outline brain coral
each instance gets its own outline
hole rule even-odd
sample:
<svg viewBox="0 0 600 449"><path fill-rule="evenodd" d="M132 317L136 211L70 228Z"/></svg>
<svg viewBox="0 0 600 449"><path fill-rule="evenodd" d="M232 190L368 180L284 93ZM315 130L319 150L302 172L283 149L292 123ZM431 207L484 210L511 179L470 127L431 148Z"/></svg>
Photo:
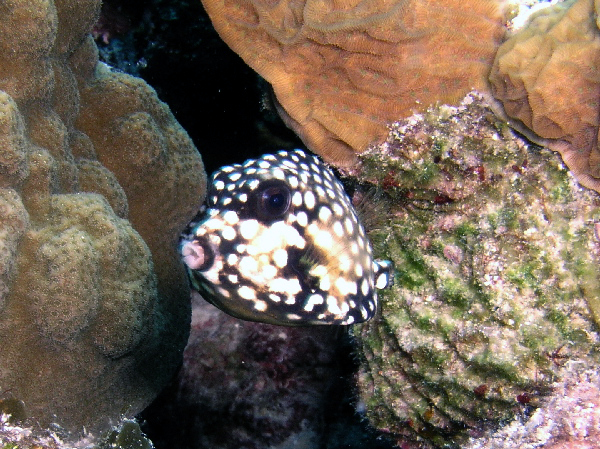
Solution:
<svg viewBox="0 0 600 449"><path fill-rule="evenodd" d="M13 0L0 4L0 343L0 391L23 401L31 421L46 426L54 422L69 430L99 431L122 416L135 414L150 402L179 365L187 337L190 317L189 289L175 249L179 231L191 219L203 198L206 179L201 160L191 141L167 108L144 81L112 72L97 61L97 51L88 33L98 14L100 0Z"/></svg>
<svg viewBox="0 0 600 449"><path fill-rule="evenodd" d="M600 32L597 21L599 3L592 0L568 0L555 6L546 8L533 15L526 27L508 40L499 48L490 77L494 96L502 102L505 112L516 127L534 141L560 152L565 163L575 174L582 185L600 191L600 151L598 137L600 118L600 79L598 75L600 68Z"/></svg>
<svg viewBox="0 0 600 449"><path fill-rule="evenodd" d="M204 5L216 29L225 42L272 85L277 108L287 125L293 129L310 149L337 165L348 165L355 161L355 152L363 152L370 143L383 140L387 132L386 124L424 108L433 103L457 101L473 88L486 89L486 77L503 32L499 3L493 0L466 1L462 0L374 0L337 2L322 0L239 1L203 0Z"/></svg>
<svg viewBox="0 0 600 449"><path fill-rule="evenodd" d="M459 108L444 107L394 124L387 142L360 156L362 163L359 177L385 187L388 215L370 234L379 257L391 258L398 268L394 288L381 292L381 317L354 329L363 363L358 377L360 394L371 422L379 428L407 438L423 438L441 447L458 447L467 435L509 419L520 410L526 413L544 401L554 382L563 375L562 366L571 359L587 367L597 367L600 336L598 331L600 287L599 277L600 245L597 229L600 218L600 198L597 193L580 187L556 155L545 149L530 148L491 113L478 98L470 96Z"/></svg>

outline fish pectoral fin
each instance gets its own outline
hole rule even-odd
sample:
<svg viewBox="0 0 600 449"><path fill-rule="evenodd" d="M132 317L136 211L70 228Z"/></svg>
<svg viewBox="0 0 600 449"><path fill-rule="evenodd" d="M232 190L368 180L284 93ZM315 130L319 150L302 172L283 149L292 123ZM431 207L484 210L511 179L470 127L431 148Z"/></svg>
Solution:
<svg viewBox="0 0 600 449"><path fill-rule="evenodd" d="M384 289L389 287L393 285L394 281L394 266L393 262L386 260L376 260L374 266L375 264L375 271L374 275L375 281L375 287L378 289Z"/></svg>

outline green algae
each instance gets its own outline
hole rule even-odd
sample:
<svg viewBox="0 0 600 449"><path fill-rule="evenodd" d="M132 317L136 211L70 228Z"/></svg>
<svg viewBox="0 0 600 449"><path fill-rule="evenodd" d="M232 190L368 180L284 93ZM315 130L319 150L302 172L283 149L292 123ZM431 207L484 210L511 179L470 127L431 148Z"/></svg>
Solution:
<svg viewBox="0 0 600 449"><path fill-rule="evenodd" d="M1 446L1 449L19 449L20 446L18 444L14 443L8 443L6 444Z"/></svg>
<svg viewBox="0 0 600 449"><path fill-rule="evenodd" d="M22 401L16 398L12 397L7 397L0 400L0 415L7 415L6 423L13 424L18 423L23 421L27 418L27 414L26 410L25 405Z"/></svg>
<svg viewBox="0 0 600 449"><path fill-rule="evenodd" d="M98 449L152 449L155 447L150 440L143 434L137 421L134 420L124 419L120 426L109 433L105 440L98 447Z"/></svg>
<svg viewBox="0 0 600 449"><path fill-rule="evenodd" d="M600 196L577 185L556 154L528 145L491 114L481 99L471 95L460 108L441 107L392 125L388 141L361 156L361 166L352 173L360 182L379 186L384 192L386 220L370 233L377 257L393 260L396 266L395 286L380 295L381 310L378 319L354 329L360 355L359 394L367 409L367 416L376 427L409 439L417 439L437 447L458 447L472 431L507 422L515 415L543 401L567 360L596 360L599 342L598 327L600 312L598 269L600 251L596 228L600 213Z"/></svg>

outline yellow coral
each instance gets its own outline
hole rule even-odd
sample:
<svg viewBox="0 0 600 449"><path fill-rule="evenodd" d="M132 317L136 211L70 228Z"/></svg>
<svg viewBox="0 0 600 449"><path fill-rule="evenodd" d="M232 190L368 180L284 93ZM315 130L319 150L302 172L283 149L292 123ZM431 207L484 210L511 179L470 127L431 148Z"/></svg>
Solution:
<svg viewBox="0 0 600 449"><path fill-rule="evenodd" d="M203 0L203 4L222 39L254 69L272 85L280 115L312 151L339 165L348 165L355 160L355 152L363 152L370 143L383 140L387 133L386 124L424 109L432 103L457 101L474 88L487 89L486 77L503 34L502 19L498 2L491 0L376 0L335 2L330 0L282 0L271 2L256 0L247 1Z"/></svg>
<svg viewBox="0 0 600 449"><path fill-rule="evenodd" d="M596 22L598 3L593 0L569 0L553 7L545 8L531 17L527 26L502 45L498 51L490 77L494 96L503 104L504 111L514 126L534 141L560 152L564 161L582 185L600 192L600 151L598 142L600 89L600 31Z"/></svg>
<svg viewBox="0 0 600 449"><path fill-rule="evenodd" d="M10 0L0 4L0 337L0 389L24 401L30 417L44 426L56 421L66 429L100 431L124 414L133 415L150 402L176 369L186 342L190 315L188 286L175 248L179 231L189 222L203 199L206 179L201 160L188 136L150 87L137 78L113 73L97 61L97 51L88 33L97 16L100 0Z"/></svg>

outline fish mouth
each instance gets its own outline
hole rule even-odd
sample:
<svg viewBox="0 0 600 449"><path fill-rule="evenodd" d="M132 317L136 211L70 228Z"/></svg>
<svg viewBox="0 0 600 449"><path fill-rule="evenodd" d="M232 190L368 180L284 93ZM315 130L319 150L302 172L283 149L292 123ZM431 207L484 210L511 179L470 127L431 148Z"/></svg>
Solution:
<svg viewBox="0 0 600 449"><path fill-rule="evenodd" d="M209 270L214 264L216 253L215 249L206 237L196 237L192 239L182 239L180 243L180 255L181 253L183 263L191 270L200 271L200 272Z"/></svg>

